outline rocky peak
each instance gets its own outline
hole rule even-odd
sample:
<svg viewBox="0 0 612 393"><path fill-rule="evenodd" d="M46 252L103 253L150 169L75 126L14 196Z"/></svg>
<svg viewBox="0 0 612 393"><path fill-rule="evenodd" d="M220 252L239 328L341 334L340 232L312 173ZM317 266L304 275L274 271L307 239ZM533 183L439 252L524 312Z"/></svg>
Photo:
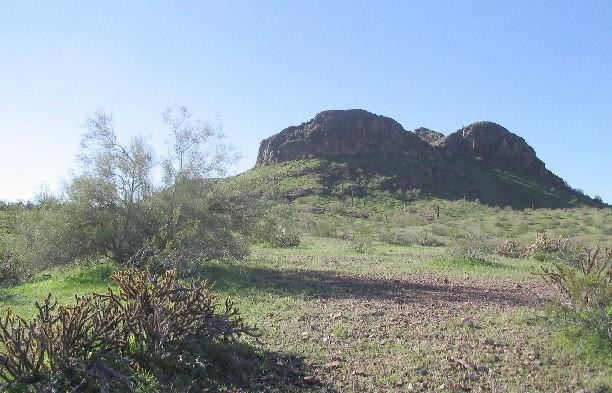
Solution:
<svg viewBox="0 0 612 393"><path fill-rule="evenodd" d="M398 152L414 155L419 154L425 147L423 142L413 134L405 131L401 125L393 119L375 114L359 109L349 110L330 110L319 113L313 119L298 126L289 127L277 134L262 141L256 165L263 165L278 162L315 157L338 156Z"/></svg>
<svg viewBox="0 0 612 393"><path fill-rule="evenodd" d="M413 133L418 137L429 144L434 146L438 146L445 140L445 135L439 132L433 131L423 127L421 127L414 130Z"/></svg>
<svg viewBox="0 0 612 393"><path fill-rule="evenodd" d="M527 170L538 170L544 167L544 163L536 157L536 153L533 148L526 143L524 139L512 133L502 126L496 123L487 121L481 121L469 125L448 136L441 145L447 154L456 155L468 155L481 159L491 161L518 169Z"/></svg>
<svg viewBox="0 0 612 393"><path fill-rule="evenodd" d="M413 132L407 132L396 120L360 109L332 110L320 112L312 119L298 126L292 126L262 141L256 165L262 165L299 159L347 156L377 155L383 158L393 155L396 157L417 158L430 162L442 159L450 160L463 159L483 161L497 168L509 169L540 176L550 177L543 162L537 158L535 151L520 137L512 133L497 123L486 121L473 123L446 137L441 133L424 128L418 128ZM554 184L561 180L556 178Z"/></svg>

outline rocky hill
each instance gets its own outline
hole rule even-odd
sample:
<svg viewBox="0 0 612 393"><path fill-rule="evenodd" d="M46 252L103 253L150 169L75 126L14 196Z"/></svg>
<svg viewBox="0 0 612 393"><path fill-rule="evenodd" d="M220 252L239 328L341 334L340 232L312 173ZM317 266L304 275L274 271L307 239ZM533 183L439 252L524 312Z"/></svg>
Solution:
<svg viewBox="0 0 612 393"><path fill-rule="evenodd" d="M392 191L420 189L423 193L451 199L463 198L478 199L484 203L517 207L561 207L582 204L596 205L597 202L571 188L559 177L549 171L531 146L522 138L496 123L484 121L471 124L447 136L425 128L407 131L395 120L363 110L332 110L319 113L313 119L298 126L292 126L262 141L256 165L259 167L291 161L310 159L322 159L329 163L342 163L342 166L332 165L335 171L325 170L325 179L330 183L351 181L356 182L358 177L378 177L380 189Z"/></svg>

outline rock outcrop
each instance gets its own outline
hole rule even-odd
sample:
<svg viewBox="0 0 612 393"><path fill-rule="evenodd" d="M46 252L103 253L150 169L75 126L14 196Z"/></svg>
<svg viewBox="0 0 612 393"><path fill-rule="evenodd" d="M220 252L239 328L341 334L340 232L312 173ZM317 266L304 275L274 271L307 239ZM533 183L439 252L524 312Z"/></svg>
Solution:
<svg viewBox="0 0 612 393"><path fill-rule="evenodd" d="M398 122L390 118L373 114L364 110L331 110L319 113L311 120L298 126L289 127L277 134L262 141L260 147L256 165L262 165L306 158L366 154L402 153L415 156L427 149L422 141L413 134L406 132Z"/></svg>
<svg viewBox="0 0 612 393"><path fill-rule="evenodd" d="M439 146L445 139L445 135L439 132L433 131L423 127L421 127L414 130L413 133L418 137L429 144L433 146Z"/></svg>
<svg viewBox="0 0 612 393"><path fill-rule="evenodd" d="M524 207L533 206L538 202L540 206L566 206L577 200L589 203L590 199L567 186L563 180L547 169L534 150L525 140L498 124L486 121L473 123L447 136L441 133L424 128L407 131L395 120L363 110L332 110L319 113L313 119L298 126L289 127L261 142L256 166L261 166L295 160L317 158L335 161L352 162L352 166L373 175L389 180L380 186L389 190L421 189L433 195L452 198L463 197L485 200L489 203Z"/></svg>
<svg viewBox="0 0 612 393"><path fill-rule="evenodd" d="M537 158L536 153L533 148L526 143L524 139L512 133L500 125L489 121L482 121L471 124L448 136L444 140L441 144L442 148L446 150L447 154L454 155L463 154L483 159L492 160L513 166L522 170L536 170L544 166L543 162Z"/></svg>
<svg viewBox="0 0 612 393"><path fill-rule="evenodd" d="M467 126L445 137L444 134L421 127L412 132L406 131L396 120L354 108L353 110L332 110L321 112L311 120L300 125L289 127L261 142L256 165L262 165L300 159L339 156L403 153L412 156L427 156L431 159L438 159L438 155L449 157L466 156L489 161L523 171L532 171L539 172L546 165L538 159L534 150L520 137L498 124L486 121L477 122Z"/></svg>

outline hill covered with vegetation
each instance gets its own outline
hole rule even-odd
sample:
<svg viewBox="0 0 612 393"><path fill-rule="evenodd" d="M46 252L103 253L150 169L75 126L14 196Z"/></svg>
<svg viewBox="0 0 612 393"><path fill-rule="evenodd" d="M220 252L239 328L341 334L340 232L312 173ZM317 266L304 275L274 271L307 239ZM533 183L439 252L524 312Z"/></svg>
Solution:
<svg viewBox="0 0 612 393"><path fill-rule="evenodd" d="M338 189L342 192L364 194L370 189L396 193L411 192L453 200L461 199L476 200L491 206L510 206L515 208L538 207L568 207L582 205L601 206L602 202L569 187L565 181L547 169L534 150L521 138L496 123L488 122L473 123L447 136L421 127L412 133L392 119L362 110L332 110L319 113L313 119L298 126L291 126L261 142L256 167L307 159L318 159L321 165L307 168L319 181L318 192L330 194ZM302 194L315 190L307 187L297 187L287 192Z"/></svg>

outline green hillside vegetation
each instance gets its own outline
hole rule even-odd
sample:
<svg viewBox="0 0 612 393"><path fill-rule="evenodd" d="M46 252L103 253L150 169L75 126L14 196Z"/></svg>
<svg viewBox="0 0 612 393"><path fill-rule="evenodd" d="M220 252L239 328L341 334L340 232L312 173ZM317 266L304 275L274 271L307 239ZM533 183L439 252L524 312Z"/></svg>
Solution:
<svg viewBox="0 0 612 393"><path fill-rule="evenodd" d="M493 239L512 239L526 245L539 233L546 233L553 237L563 236L579 238L590 243L610 241L612 234L612 209L583 206L563 209L545 208L534 209L528 208L519 210L508 207L489 206L476 200L449 200L426 195L420 190L398 190L394 192L380 188L390 180L380 176L348 178L341 178L337 174L345 165L312 159L258 167L227 180L229 188L255 190L276 202L272 204L273 213L303 232L334 237L346 237L352 235L366 235L378 241L392 241L394 236L425 234L442 242L471 233L485 234Z"/></svg>

